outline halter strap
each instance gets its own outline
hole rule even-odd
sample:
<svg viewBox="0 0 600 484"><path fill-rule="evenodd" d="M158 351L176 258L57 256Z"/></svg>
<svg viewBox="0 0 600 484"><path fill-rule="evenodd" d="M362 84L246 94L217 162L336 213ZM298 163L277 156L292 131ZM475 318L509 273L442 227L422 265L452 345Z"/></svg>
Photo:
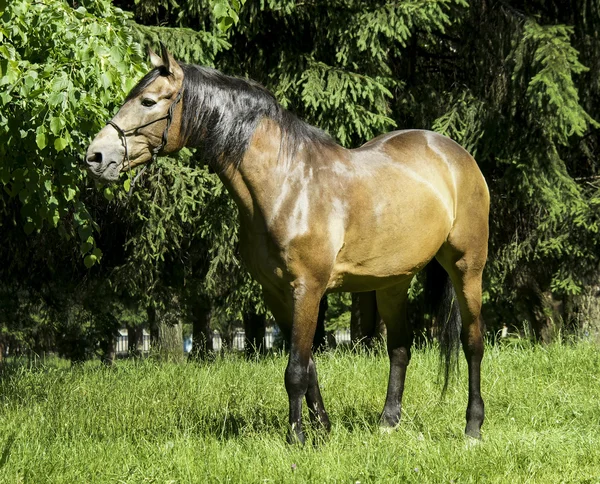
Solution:
<svg viewBox="0 0 600 484"><path fill-rule="evenodd" d="M127 163L128 170L131 170L131 167L128 153L127 138L129 136L136 133L138 130L158 122L166 119L167 121L165 128L162 135L161 143L152 150L152 159L142 167L131 183L128 195L130 196L133 190L135 184L139 178L146 170L150 163L155 161L159 153L167 145L168 139L168 132L172 122L173 114L176 105L180 102L182 95L182 89L180 89L175 99L171 104L166 115L146 123L127 130L124 130L120 127L111 119L108 122L117 132L125 150L124 158Z"/></svg>

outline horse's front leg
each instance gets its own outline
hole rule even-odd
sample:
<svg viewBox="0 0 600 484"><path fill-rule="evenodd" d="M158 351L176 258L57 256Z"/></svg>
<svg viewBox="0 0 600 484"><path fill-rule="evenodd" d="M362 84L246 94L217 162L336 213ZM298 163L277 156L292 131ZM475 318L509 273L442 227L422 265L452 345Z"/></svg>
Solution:
<svg viewBox="0 0 600 484"><path fill-rule="evenodd" d="M305 439L302 424L302 402L305 396L314 406L311 410L315 415L316 419L329 428L329 422L324 409L318 386L314 364L311 360L312 356L312 344L316 327L320 300L323 293L314 286L303 283L295 284L293 302L294 300L293 317L290 341L290 351L288 364L285 373L285 385L289 401L289 419L288 442L293 443L297 442L304 443ZM311 390L308 395L309 385Z"/></svg>

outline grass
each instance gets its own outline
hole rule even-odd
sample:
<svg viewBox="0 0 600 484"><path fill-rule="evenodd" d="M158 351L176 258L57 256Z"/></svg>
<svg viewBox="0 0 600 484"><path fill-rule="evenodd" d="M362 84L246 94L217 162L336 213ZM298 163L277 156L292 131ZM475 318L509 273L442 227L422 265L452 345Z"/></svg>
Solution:
<svg viewBox="0 0 600 484"><path fill-rule="evenodd" d="M317 361L322 390L333 425L331 435L320 445L320 435L308 432L311 443L302 448L285 444L287 398L282 384L286 358L278 354L253 363L231 354L208 364L171 364L146 361L123 361L108 369L94 363L71 369L47 364L35 369L6 368L0 382L0 482L65 483L92 482L258 482L362 482L541 482L600 482L600 351L590 343L541 347L488 347L484 361L483 386L486 411L482 443L474 444L462 436L467 393L466 364L461 364L461 375L442 400L437 382L437 355L432 348L416 351L409 369L402 421L397 431L381 434L376 423L384 401L388 365L386 356L353 355L340 351L320 356Z"/></svg>

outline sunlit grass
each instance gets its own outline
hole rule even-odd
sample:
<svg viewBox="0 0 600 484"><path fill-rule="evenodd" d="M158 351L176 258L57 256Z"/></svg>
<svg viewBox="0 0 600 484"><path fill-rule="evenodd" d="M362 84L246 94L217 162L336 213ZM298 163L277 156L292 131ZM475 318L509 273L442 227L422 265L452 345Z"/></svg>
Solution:
<svg viewBox="0 0 600 484"><path fill-rule="evenodd" d="M384 401L388 364L385 355L351 354L341 351L320 355L317 361L322 390L333 425L331 434L323 444L320 435L308 432L309 444L302 448L286 445L287 399L282 382L286 358L278 354L251 363L236 355L227 355L209 364L172 364L143 361L119 361L112 369L93 362L74 369L48 364L35 369L7 368L0 383L0 482L402 482L600 482L600 354L596 345L583 344L542 347L487 347L483 370L483 390L487 408L482 443L474 444L462 436L467 393L465 366L442 400L437 379L438 360L434 349L416 350L408 372L402 422L395 433L381 433L376 423Z"/></svg>

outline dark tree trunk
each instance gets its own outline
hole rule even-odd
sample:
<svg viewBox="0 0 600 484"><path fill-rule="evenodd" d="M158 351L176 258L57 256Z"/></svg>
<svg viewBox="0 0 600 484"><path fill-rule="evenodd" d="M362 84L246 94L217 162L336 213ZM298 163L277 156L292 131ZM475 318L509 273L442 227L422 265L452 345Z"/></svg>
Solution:
<svg viewBox="0 0 600 484"><path fill-rule="evenodd" d="M103 363L109 366L113 364L116 357L116 347L117 339L120 335L119 331L120 323L111 313L103 313L98 316L97 322L102 325L102 331L100 336L99 345L102 352L102 359Z"/></svg>
<svg viewBox="0 0 600 484"><path fill-rule="evenodd" d="M179 361L183 360L183 342L182 325L179 323L172 325L167 324L160 316L153 306L149 306L147 310L149 327L151 336L151 348L154 354L160 359L167 361Z"/></svg>
<svg viewBox="0 0 600 484"><path fill-rule="evenodd" d="M150 334L150 344L152 350L156 350L158 346L159 340L158 327L156 309L153 305L149 305L147 309L148 325L149 330Z"/></svg>
<svg viewBox="0 0 600 484"><path fill-rule="evenodd" d="M540 305L533 312L532 323L532 327L536 340L544 344L550 344L562 328L564 309L562 301L554 299L552 293L548 291L539 295Z"/></svg>
<svg viewBox="0 0 600 484"><path fill-rule="evenodd" d="M211 303L201 298L196 299L192 304L191 310L192 314L192 350L189 356L192 359L205 359L213 350L212 332L210 327L212 311Z"/></svg>
<svg viewBox="0 0 600 484"><path fill-rule="evenodd" d="M352 293L351 319L351 341L353 346L361 345L367 348L372 348L378 339L383 339L385 334L385 327L377 310L376 299L376 293L373 291L370 292L356 293Z"/></svg>
<svg viewBox="0 0 600 484"><path fill-rule="evenodd" d="M247 357L251 357L257 354L263 354L267 351L264 343L266 320L265 316L256 314L253 310L245 314L243 320L245 335L245 352Z"/></svg>
<svg viewBox="0 0 600 484"><path fill-rule="evenodd" d="M177 362L182 361L184 356L183 347L183 341L182 324L180 323L170 325L158 319L158 351L160 359L167 361L173 361Z"/></svg>
<svg viewBox="0 0 600 484"><path fill-rule="evenodd" d="M325 326L325 318L328 307L327 295L324 295L320 302L316 329L312 347L314 351L312 352L325 350L327 346L327 342Z"/></svg>
<svg viewBox="0 0 600 484"><path fill-rule="evenodd" d="M109 338L105 341L102 342L102 348L103 352L102 361L106 366L112 366L116 357L116 341L114 335L109 335Z"/></svg>
<svg viewBox="0 0 600 484"><path fill-rule="evenodd" d="M128 342L128 353L130 357L138 357L142 356L143 352L143 327L138 325L139 326L127 326Z"/></svg>
<svg viewBox="0 0 600 484"><path fill-rule="evenodd" d="M525 315L530 324L534 339L543 344L548 344L552 342L562 323L562 319L553 306L553 299L551 293L542 291L539 286L538 282L529 276L519 287L520 299L525 304L521 304L521 313Z"/></svg>

